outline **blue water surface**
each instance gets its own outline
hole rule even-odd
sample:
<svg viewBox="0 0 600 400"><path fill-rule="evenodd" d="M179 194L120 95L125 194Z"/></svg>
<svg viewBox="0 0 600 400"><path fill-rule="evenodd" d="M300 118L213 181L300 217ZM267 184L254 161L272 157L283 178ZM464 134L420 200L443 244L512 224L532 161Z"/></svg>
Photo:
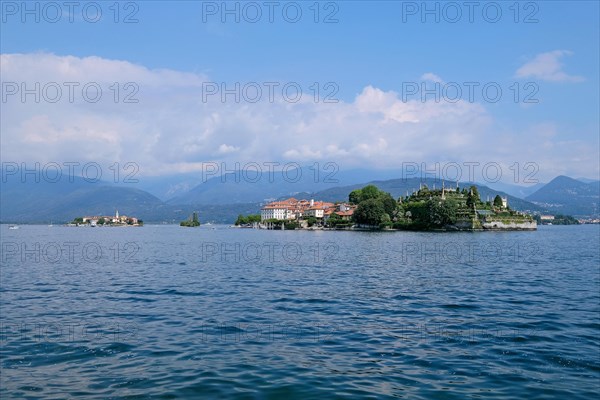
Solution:
<svg viewBox="0 0 600 400"><path fill-rule="evenodd" d="M423 233L405 232L266 231L215 226L195 228L165 226L82 228L55 226L22 226L17 230L1 227L2 255L0 290L0 398L153 398L164 399L197 398L306 399L339 398L418 398L429 399L534 398L590 399L600 391L600 225L540 227L536 232Z"/></svg>

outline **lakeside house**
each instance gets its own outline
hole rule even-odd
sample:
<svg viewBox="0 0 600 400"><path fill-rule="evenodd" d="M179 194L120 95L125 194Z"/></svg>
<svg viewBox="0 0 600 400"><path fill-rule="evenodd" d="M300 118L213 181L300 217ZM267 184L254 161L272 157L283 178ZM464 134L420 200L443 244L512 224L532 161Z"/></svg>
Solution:
<svg viewBox="0 0 600 400"><path fill-rule="evenodd" d="M302 219L306 219L311 217L315 218L319 221L325 222L335 213L344 220L350 220L357 206L344 203L335 204L330 202L310 200L290 198L289 199L271 202L261 208L261 222L269 220L298 221Z"/></svg>

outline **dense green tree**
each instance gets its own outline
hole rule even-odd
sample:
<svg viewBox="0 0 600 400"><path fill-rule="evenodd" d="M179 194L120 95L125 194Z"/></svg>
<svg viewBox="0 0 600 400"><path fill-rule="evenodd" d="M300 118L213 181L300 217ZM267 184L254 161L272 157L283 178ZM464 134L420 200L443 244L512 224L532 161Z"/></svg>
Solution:
<svg viewBox="0 0 600 400"><path fill-rule="evenodd" d="M288 230L293 230L297 229L299 225L297 222L293 221L285 221L284 224L285 229Z"/></svg>
<svg viewBox="0 0 600 400"><path fill-rule="evenodd" d="M366 185L361 191L361 201L364 201L370 199L374 199L379 198L382 192L375 186L373 185Z"/></svg>
<svg viewBox="0 0 600 400"><path fill-rule="evenodd" d="M503 202L501 197L500 195L496 195L494 199L493 204L496 207L501 207L503 206Z"/></svg>
<svg viewBox="0 0 600 400"><path fill-rule="evenodd" d="M426 201L413 201L408 204L405 208L407 213L410 217L410 221L413 227L419 229L423 229L428 227L429 223L429 212L428 207Z"/></svg>
<svg viewBox="0 0 600 400"><path fill-rule="evenodd" d="M242 214L239 214L235 222L236 227L237 226L242 225L251 224L255 222L260 222L261 218L260 214L251 214L247 216L243 216Z"/></svg>
<svg viewBox="0 0 600 400"><path fill-rule="evenodd" d="M479 193L476 187L474 185L470 187L467 197L467 199L466 203L469 208L476 206L480 203L480 198Z"/></svg>
<svg viewBox="0 0 600 400"><path fill-rule="evenodd" d="M180 226L187 227L197 227L201 225L198 216L198 212L193 212L191 217L187 220L180 222Z"/></svg>
<svg viewBox="0 0 600 400"><path fill-rule="evenodd" d="M474 185L473 184L470 188L470 190L472 193L475 202L480 202L480 195L476 186Z"/></svg>
<svg viewBox="0 0 600 400"><path fill-rule="evenodd" d="M336 213L332 213L328 219L327 224L330 227L334 227L343 221L341 217L337 214Z"/></svg>
<svg viewBox="0 0 600 400"><path fill-rule="evenodd" d="M380 229L381 228L391 227L392 225L391 217L386 213L384 213L381 219L380 225Z"/></svg>
<svg viewBox="0 0 600 400"><path fill-rule="evenodd" d="M362 190L360 189L355 189L357 190L353 190L349 195L349 202L353 204L359 204L362 199Z"/></svg>
<svg viewBox="0 0 600 400"><path fill-rule="evenodd" d="M355 221L360 224L370 225L374 226L378 226L382 221L383 215L386 214L384 207L381 201L375 198L371 198L361 202L358 206L353 215Z"/></svg>
<svg viewBox="0 0 600 400"><path fill-rule="evenodd" d="M441 201L434 199L432 199L427 201L428 211L428 215L427 220L423 222L432 227L442 227L446 225L452 224L456 222L456 217L457 205L454 201L450 200L445 201Z"/></svg>
<svg viewBox="0 0 600 400"><path fill-rule="evenodd" d="M473 197L470 192L467 196L466 204L467 206L468 207L472 209L474 206L474 202Z"/></svg>
<svg viewBox="0 0 600 400"><path fill-rule="evenodd" d="M405 204L401 204L395 209L391 216L393 222L403 221L406 219L405 214L406 213L405 208Z"/></svg>
<svg viewBox="0 0 600 400"><path fill-rule="evenodd" d="M349 201L356 204L360 205L370 200L370 201L366 207L361 208L361 212L371 211L375 203L378 203L377 209L383 209L386 216L391 220L398 205L398 203L389 193L381 191L375 185L368 185L363 188L352 191L349 196ZM376 225L381 222L374 222L376 219L380 221L383 215L378 215L377 218L370 218L373 216L367 216L367 214L357 217L363 222L358 222L363 224Z"/></svg>
<svg viewBox="0 0 600 400"><path fill-rule="evenodd" d="M386 192L380 192L379 199L382 203L383 206L386 213L391 217L398 206L398 204L390 194Z"/></svg>

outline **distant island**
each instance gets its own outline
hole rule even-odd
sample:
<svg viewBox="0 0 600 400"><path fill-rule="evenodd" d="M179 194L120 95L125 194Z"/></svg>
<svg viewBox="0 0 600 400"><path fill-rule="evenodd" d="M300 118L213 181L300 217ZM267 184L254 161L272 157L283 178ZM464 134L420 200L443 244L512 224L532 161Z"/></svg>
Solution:
<svg viewBox="0 0 600 400"><path fill-rule="evenodd" d="M184 221L180 221L180 226L185 227L199 227L200 225L199 219L198 216L198 212L193 212L189 219Z"/></svg>
<svg viewBox="0 0 600 400"><path fill-rule="evenodd" d="M507 198L498 195L492 200L482 201L476 187L448 189L443 182L440 189L431 189L422 184L419 190L398 199L372 185L352 191L349 195L348 202L334 203L311 200L298 200L294 198L269 203L262 207L260 215L239 216L236 222L236 226L268 229L324 229L347 230L386 230L455 231L500 230L537 230L537 223L532 215L513 210L509 207Z"/></svg>
<svg viewBox="0 0 600 400"><path fill-rule="evenodd" d="M579 225L580 221L573 217L568 215L556 214L558 215L537 215L534 217L536 221L539 225Z"/></svg>
<svg viewBox="0 0 600 400"><path fill-rule="evenodd" d="M89 216L79 217L75 218L72 222L67 225L72 226L89 226L93 227L98 226L143 226L143 221L137 218L123 215L119 215L118 209L114 216Z"/></svg>

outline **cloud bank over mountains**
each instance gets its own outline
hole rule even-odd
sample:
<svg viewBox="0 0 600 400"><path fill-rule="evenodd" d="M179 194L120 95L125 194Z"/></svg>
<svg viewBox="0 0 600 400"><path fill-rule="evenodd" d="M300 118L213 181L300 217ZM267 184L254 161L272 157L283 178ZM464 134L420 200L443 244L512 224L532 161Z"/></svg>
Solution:
<svg viewBox="0 0 600 400"><path fill-rule="evenodd" d="M455 102L413 99L404 102L400 93L375 87L368 83L351 101L323 102L322 97L317 102L305 86L302 98L293 104L278 94L270 100L265 91L259 101L251 102L228 95L223 102L220 95L206 96L206 83L212 81L210 76L172 70L156 70L124 61L92 57L61 56L47 53L1 55L2 81L2 157L3 161L34 162L95 161L109 165L115 162L136 162L140 167L140 175L151 176L194 171L209 162L297 162L304 165L314 162L336 162L341 169L360 168L400 168L403 162L499 162L505 171L515 162L538 162L542 180L561 174L585 176L598 174L597 149L586 142L561 138L560 128L550 120L513 132L498 124L490 104L459 100ZM574 79L561 77L560 70L550 68L543 73L551 80ZM531 76L537 59L519 69L521 76ZM430 80L442 82L439 76L429 72L424 75ZM228 81L227 88L233 88L236 83ZM281 94L279 86L274 92Z"/></svg>

